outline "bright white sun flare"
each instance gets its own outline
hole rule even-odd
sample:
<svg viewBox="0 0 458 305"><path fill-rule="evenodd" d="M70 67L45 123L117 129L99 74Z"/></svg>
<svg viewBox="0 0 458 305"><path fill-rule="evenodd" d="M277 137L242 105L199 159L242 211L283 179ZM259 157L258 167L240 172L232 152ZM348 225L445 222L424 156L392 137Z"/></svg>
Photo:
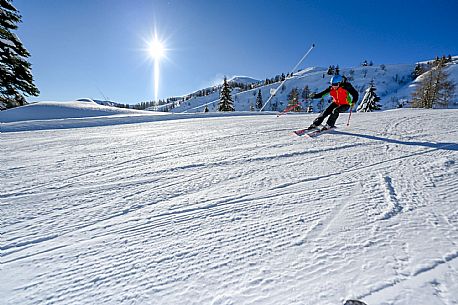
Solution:
<svg viewBox="0 0 458 305"><path fill-rule="evenodd" d="M149 51L149 55L155 60L163 58L165 55L165 48L162 42L156 39L150 43L148 51Z"/></svg>
<svg viewBox="0 0 458 305"><path fill-rule="evenodd" d="M148 51L149 55L153 61L154 69L154 100L157 101L158 99L159 82L160 76L159 63L162 58L166 57L166 49L164 45L159 39L155 38L150 42L148 44Z"/></svg>

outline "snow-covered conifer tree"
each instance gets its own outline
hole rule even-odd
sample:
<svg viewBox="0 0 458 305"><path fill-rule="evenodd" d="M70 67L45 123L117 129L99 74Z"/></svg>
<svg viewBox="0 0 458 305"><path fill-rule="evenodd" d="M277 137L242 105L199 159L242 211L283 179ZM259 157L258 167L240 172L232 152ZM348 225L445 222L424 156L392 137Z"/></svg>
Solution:
<svg viewBox="0 0 458 305"><path fill-rule="evenodd" d="M305 85L305 86L302 92L302 98L306 100L308 100L310 96L311 92L311 91L308 85Z"/></svg>
<svg viewBox="0 0 458 305"><path fill-rule="evenodd" d="M370 112L376 110L380 110L380 105L377 103L381 100L380 99L375 92L376 88L372 80L370 84L370 85L366 90L366 92L360 104L357 109L357 112Z"/></svg>
<svg viewBox="0 0 458 305"><path fill-rule="evenodd" d="M413 79L415 79L421 75L422 74L426 72L424 66L422 64L418 63L417 63L414 70L411 75Z"/></svg>
<svg viewBox="0 0 458 305"><path fill-rule="evenodd" d="M12 5L11 0L0 0L0 76L0 110L22 105L26 102L23 94L30 96L37 96L39 91L33 82L33 77L31 71L31 65L26 59L31 55L24 47L22 43L16 35L12 31L17 29L17 23L20 23L22 17L16 8Z"/></svg>
<svg viewBox="0 0 458 305"><path fill-rule="evenodd" d="M257 96L256 99L256 107L257 109L261 109L263 106L263 101L262 97L261 90L258 90Z"/></svg>
<svg viewBox="0 0 458 305"><path fill-rule="evenodd" d="M227 79L225 76L224 79L223 85L221 90L220 99L218 106L218 111L235 111L231 95L231 90L228 83L227 84Z"/></svg>

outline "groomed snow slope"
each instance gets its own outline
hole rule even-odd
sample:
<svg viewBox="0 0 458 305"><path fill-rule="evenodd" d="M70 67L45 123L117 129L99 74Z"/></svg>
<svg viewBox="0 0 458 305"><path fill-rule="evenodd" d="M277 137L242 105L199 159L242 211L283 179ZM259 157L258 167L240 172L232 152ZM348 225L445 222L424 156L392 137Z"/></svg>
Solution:
<svg viewBox="0 0 458 305"><path fill-rule="evenodd" d="M0 112L0 122L5 123L35 120L59 120L73 118L78 119L82 118L110 116L117 115L165 115L162 113L154 113L146 111L141 111L100 105L94 102L72 101L65 102L52 101L48 102L43 102L35 103L20 107L14 108Z"/></svg>
<svg viewBox="0 0 458 305"><path fill-rule="evenodd" d="M308 125L316 115L229 117L168 121L87 128L2 133L0 209L1 231L0 299L2 304L302 304L319 305L340 304L346 298L359 298L371 305L458 304L458 110L405 110L352 115L351 127L344 127L348 114L341 115L339 130L311 139L295 137L291 131Z"/></svg>
<svg viewBox="0 0 458 305"><path fill-rule="evenodd" d="M55 102L41 102L6 110L0 112L0 132L11 132L56 129L64 129L94 127L164 121L165 120L187 119L230 116L246 116L259 115L262 113L248 113L244 112L230 113L210 113L176 114L160 112L144 111L105 106L90 102L77 101L61 102L53 101ZM266 115L273 114L266 112L261 115Z"/></svg>

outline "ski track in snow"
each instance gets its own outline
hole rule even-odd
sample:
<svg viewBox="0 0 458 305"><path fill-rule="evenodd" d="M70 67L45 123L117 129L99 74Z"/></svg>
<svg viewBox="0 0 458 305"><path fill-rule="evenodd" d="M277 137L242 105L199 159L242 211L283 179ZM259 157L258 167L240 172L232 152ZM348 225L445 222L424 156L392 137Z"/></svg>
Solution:
<svg viewBox="0 0 458 305"><path fill-rule="evenodd" d="M274 116L219 118L2 134L2 188L0 192L1 242L0 298L7 304L338 304L346 299L359 298L370 304L458 304L458 298L458 168L458 132L457 111L422 111L404 110L352 115L352 126L338 128L335 133L309 139L290 135L291 131L307 125L315 116ZM348 115L342 115L338 122L346 122Z"/></svg>

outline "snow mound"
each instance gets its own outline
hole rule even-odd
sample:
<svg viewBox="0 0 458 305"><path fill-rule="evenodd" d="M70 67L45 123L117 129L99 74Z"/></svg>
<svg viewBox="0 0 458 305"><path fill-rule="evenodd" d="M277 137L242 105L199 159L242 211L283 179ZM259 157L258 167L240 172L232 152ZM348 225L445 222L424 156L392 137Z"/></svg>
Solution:
<svg viewBox="0 0 458 305"><path fill-rule="evenodd" d="M20 107L15 108L0 112L0 122L4 123L25 121L40 120L66 119L71 118L81 118L107 116L118 115L134 115L143 114L152 115L152 112L143 111L111 107L100 105L89 99L84 99L84 100L64 102L50 101L52 102L40 102ZM165 115L162 113L153 113L157 115Z"/></svg>
<svg viewBox="0 0 458 305"><path fill-rule="evenodd" d="M238 83L249 84L259 83L261 81L247 76L235 76L228 80L228 82Z"/></svg>

